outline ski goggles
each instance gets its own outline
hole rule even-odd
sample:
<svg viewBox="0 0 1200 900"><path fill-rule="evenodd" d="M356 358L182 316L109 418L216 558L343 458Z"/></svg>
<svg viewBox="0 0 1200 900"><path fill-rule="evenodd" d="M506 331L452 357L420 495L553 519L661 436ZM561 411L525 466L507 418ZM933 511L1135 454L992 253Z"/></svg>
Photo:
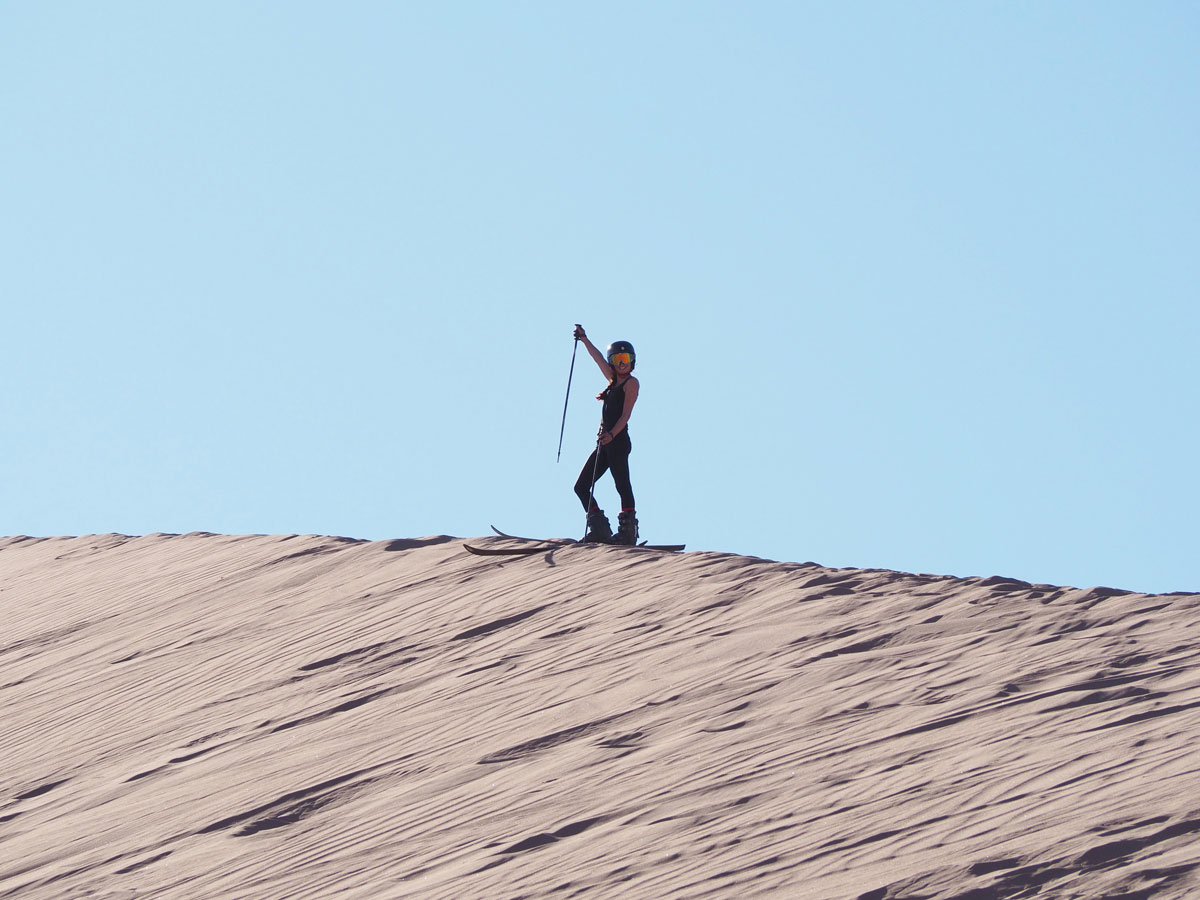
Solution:
<svg viewBox="0 0 1200 900"><path fill-rule="evenodd" d="M623 364L628 365L632 365L632 355L626 352L614 353L609 359L609 362L613 365Z"/></svg>

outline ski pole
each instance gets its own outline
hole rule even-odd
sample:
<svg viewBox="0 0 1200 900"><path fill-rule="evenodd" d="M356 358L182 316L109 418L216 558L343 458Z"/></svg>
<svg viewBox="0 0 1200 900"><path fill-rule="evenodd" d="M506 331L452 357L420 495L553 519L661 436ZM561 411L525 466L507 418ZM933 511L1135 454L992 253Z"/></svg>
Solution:
<svg viewBox="0 0 1200 900"><path fill-rule="evenodd" d="M590 518L592 508L596 506L594 498L594 491L597 475L602 444L598 436L594 453L594 463L590 489L589 492L589 500L588 517Z"/></svg>
<svg viewBox="0 0 1200 900"><path fill-rule="evenodd" d="M565 429L565 423L571 385L573 374L573 368L579 341L577 336L574 341L574 345L570 367L562 420L562 424L560 430L560 440L556 459L556 463L561 460L561 451ZM577 330L580 326L576 323Z"/></svg>

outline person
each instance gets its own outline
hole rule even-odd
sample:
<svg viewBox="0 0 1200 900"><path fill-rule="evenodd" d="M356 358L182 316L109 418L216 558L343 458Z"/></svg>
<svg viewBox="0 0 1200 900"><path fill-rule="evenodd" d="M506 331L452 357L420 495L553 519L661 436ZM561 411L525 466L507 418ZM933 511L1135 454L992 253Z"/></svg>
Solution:
<svg viewBox="0 0 1200 900"><path fill-rule="evenodd" d="M603 401L602 419L596 447L588 458L573 488L587 512L587 530L583 542L607 542L634 545L638 542L638 525L629 470L631 447L628 423L639 393L640 381L632 374L637 359L632 344L626 341L615 341L603 353L590 341L583 327L576 325L575 338L581 340L609 383L596 399ZM617 534L613 536L610 521L594 499L595 481L610 470L621 502Z"/></svg>

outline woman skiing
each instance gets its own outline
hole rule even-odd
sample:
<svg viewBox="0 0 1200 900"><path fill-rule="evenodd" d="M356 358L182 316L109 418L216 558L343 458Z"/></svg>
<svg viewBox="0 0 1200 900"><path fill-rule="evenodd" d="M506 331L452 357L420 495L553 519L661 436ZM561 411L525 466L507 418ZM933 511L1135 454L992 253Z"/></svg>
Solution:
<svg viewBox="0 0 1200 900"><path fill-rule="evenodd" d="M615 341L604 354L589 340L582 326L576 325L574 337L581 340L609 382L608 387L596 397L603 402L602 420L596 448L586 462L573 489L587 512L587 532L583 538L584 542L609 542L630 545L638 544L638 532L634 496L630 483L629 462L631 443L627 425L639 393L639 380L632 375L636 360L633 346L628 341ZM617 534L613 536L609 520L594 500L594 482L610 470L622 505L619 517Z"/></svg>

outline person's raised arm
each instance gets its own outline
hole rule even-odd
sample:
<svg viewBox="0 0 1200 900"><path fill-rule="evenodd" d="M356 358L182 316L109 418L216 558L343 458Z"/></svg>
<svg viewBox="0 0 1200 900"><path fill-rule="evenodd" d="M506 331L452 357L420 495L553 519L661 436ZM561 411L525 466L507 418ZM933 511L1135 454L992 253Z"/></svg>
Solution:
<svg viewBox="0 0 1200 900"><path fill-rule="evenodd" d="M587 336L585 331L582 326L577 324L574 335L577 340L581 340L584 344L590 355L604 374L607 380L611 382L615 379L615 374L613 368L608 362L603 352L594 345Z"/></svg>

